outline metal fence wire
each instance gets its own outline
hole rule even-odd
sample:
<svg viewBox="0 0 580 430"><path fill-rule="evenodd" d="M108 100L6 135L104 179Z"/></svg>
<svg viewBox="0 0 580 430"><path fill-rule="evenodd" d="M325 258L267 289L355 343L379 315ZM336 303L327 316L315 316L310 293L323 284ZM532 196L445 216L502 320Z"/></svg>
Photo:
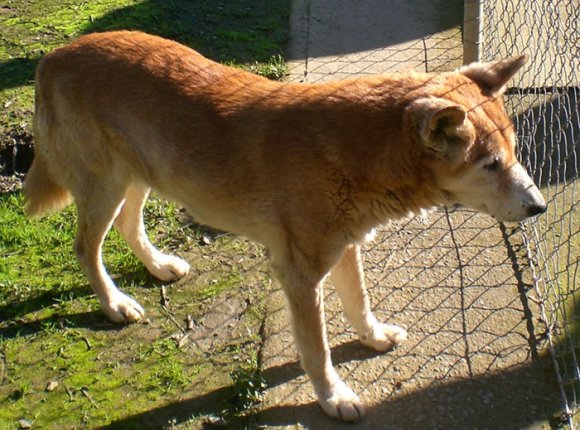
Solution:
<svg viewBox="0 0 580 430"><path fill-rule="evenodd" d="M569 425L577 409L580 392L580 374L578 361L580 357L580 295L577 287L580 283L580 217L577 212L580 205L580 74L580 8L577 0L484 0L476 4L481 14L479 21L479 58L483 61L526 53L530 58L525 68L516 78L507 94L506 105L514 119L519 139L519 156L541 187L549 203L549 213L524 224L523 240L527 250L533 281L550 350L556 370ZM466 17L470 6L466 2Z"/></svg>
<svg viewBox="0 0 580 430"><path fill-rule="evenodd" d="M403 348L397 353L340 365L355 389L374 399L382 399L381 407L369 414L368 421L381 427L385 418L397 428L469 428L476 422L483 428L515 428L540 419L564 406L561 418L571 426L580 396L580 348L580 291L576 296L576 285L580 279L580 219L578 215L580 176L580 72L580 8L577 0L465 0L463 25L454 17L445 25L437 25L430 15L408 31L417 37L405 38L389 30L398 26L381 0L365 2L338 1L331 12L311 1L304 12L311 26L298 27L298 39L317 43L295 45L290 68L293 79L313 83L378 73L412 70L429 72L450 71L472 61L492 61L525 53L530 60L511 82L504 98L519 137L518 156L541 189L550 206L548 212L519 226L505 225L466 208L439 210L410 220L394 222L380 229L376 240L364 247L367 286L377 318L407 327L411 335ZM330 344L339 351L353 333L341 315L340 306L331 288L327 290L325 310ZM298 381L277 390L274 398L292 402L304 388ZM269 348L265 364L292 360L287 348ZM333 43L321 39L320 25L340 29L333 34ZM545 378L543 368L550 355L556 369L560 394L551 368ZM365 25L386 29L382 32L365 32L355 18L363 17ZM457 408L445 399L457 394ZM510 398L508 408L497 400ZM340 354L333 350L333 356L340 363ZM348 8L349 13L338 13L339 8ZM290 336L286 327L279 336Z"/></svg>

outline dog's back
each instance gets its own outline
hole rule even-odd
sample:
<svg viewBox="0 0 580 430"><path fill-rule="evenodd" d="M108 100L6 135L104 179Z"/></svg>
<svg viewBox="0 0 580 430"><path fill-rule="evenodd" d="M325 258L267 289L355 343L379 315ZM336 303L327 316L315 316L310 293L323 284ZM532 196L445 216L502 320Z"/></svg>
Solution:
<svg viewBox="0 0 580 430"><path fill-rule="evenodd" d="M132 182L142 182L186 206L199 221L273 245L267 239L287 234L284 228L304 232L304 236L329 228L328 234L360 240L375 224L448 201L446 193L461 201L444 182L458 170L453 165L463 153L506 153L506 162L516 163L510 122L500 99L487 90L497 73L479 66L449 74L394 74L315 85L274 82L235 68L222 66L177 43L138 32L114 32L89 35L46 56L38 66L34 126L37 154L25 188L30 215L57 208L70 201L69 191L76 197L100 191L106 199L106 187L126 188ZM464 145L436 145L447 140L454 120L466 134L450 136L456 141L466 140ZM441 125L433 139L422 140L429 120ZM476 136L495 132L493 127L501 129L502 139L488 140ZM487 201L498 194L492 190L480 199ZM476 166L467 158L462 168L469 170ZM503 178L505 188L515 181L509 175ZM96 178L108 178L96 190ZM472 147L479 141L495 145ZM474 193L466 186L462 194ZM521 61L503 67L518 67ZM455 182L465 185L463 177ZM506 80L499 82L496 93Z"/></svg>
<svg viewBox="0 0 580 430"><path fill-rule="evenodd" d="M200 220L218 227L258 238L273 216L290 216L297 208L312 221L334 210L335 200L318 199L316 208L308 195L314 192L328 196L337 193L336 175L364 181L377 170L372 163L378 158L399 160L387 170L380 172L395 187L399 171L414 174L415 148L408 147L414 142L398 131L404 111L401 106L410 85L420 86L429 77L423 76L383 78L315 86L273 82L247 72L217 64L178 43L136 32L114 32L87 36L44 57L37 70L34 126L36 157L25 186L29 215L40 215L70 202L70 194L84 196L94 184L93 176L112 176L123 187L134 181L143 181L170 198L181 201Z"/></svg>

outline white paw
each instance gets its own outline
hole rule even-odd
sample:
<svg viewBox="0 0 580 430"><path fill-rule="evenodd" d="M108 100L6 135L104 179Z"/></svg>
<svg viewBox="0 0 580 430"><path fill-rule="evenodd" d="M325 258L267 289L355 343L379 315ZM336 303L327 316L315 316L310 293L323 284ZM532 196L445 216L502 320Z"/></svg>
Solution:
<svg viewBox="0 0 580 430"><path fill-rule="evenodd" d="M163 281L174 281L182 278L188 274L190 268L189 264L180 258L171 255L159 254L151 263L147 265L149 272L155 277Z"/></svg>
<svg viewBox="0 0 580 430"><path fill-rule="evenodd" d="M103 310L110 320L117 323L129 323L137 321L144 316L145 312L143 308L133 299L118 291L107 301L101 301Z"/></svg>
<svg viewBox="0 0 580 430"><path fill-rule="evenodd" d="M364 407L361 401L357 395L341 381L340 381L334 385L331 392L325 396L319 397L319 402L324 411L330 416L344 421L355 422L361 419L365 413Z"/></svg>
<svg viewBox="0 0 580 430"><path fill-rule="evenodd" d="M399 345L406 339L408 335L406 330L398 326L380 323L376 323L373 328L359 337L362 344L376 350L376 351L383 352L391 349Z"/></svg>

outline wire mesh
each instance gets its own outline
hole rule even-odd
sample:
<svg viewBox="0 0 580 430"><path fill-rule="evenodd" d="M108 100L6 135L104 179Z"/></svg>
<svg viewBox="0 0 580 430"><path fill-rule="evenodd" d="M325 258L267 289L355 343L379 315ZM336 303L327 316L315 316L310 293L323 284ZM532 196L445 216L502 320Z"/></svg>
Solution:
<svg viewBox="0 0 580 430"><path fill-rule="evenodd" d="M531 59L516 79L506 98L506 106L514 118L519 140L520 158L539 184L548 200L549 210L547 214L525 224L523 239L527 249L538 301L557 375L568 421L572 426L572 416L578 412L578 398L580 394L579 349L580 295L576 285L580 283L579 255L580 247L580 221L577 211L580 204L579 192L580 164L580 74L577 69L580 62L580 11L577 0L501 0L497 1L485 0L483 4L481 58L487 60L526 53Z"/></svg>
<svg viewBox="0 0 580 430"><path fill-rule="evenodd" d="M542 324L536 321L541 313L539 302L532 293L538 265L531 264L521 228L501 225L490 217L466 209L433 211L423 217L393 223L381 229L375 241L364 248L366 279L373 310L380 320L401 325L409 330L409 339L401 348L386 355L374 355L357 347L355 332L344 319L338 300L331 287L324 290L327 327L333 360L339 373L367 404L367 428L384 428L386 422L393 428L526 428L548 417L561 406L550 360L541 356L546 344ZM331 10L322 8L319 2L304 2L304 20L294 40L304 40L293 53L295 62L290 64L293 79L313 83L378 73L413 70L430 72L455 70L464 63L461 19L433 19L433 14L460 10L460 5L437 8L436 1L420 9L403 2L396 3L409 15L403 28L383 1L369 2L337 1ZM314 398L306 379L287 363L297 363L288 325L278 317L284 312L280 304L280 312L273 312L264 349L264 372L271 385L263 405L262 422L271 425L295 420L316 429L318 408L310 406ZM494 53L493 59L501 58L504 53Z"/></svg>

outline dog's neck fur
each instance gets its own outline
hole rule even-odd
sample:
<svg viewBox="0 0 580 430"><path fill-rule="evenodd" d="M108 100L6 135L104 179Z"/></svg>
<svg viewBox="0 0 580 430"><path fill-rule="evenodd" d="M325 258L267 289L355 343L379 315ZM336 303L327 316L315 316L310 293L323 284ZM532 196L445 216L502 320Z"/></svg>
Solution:
<svg viewBox="0 0 580 430"><path fill-rule="evenodd" d="M315 101L317 113L305 127L322 127L335 130L334 134L319 135L317 144L324 148L324 154L334 176L336 219L343 219L348 237L358 242L370 229L393 220L405 218L436 206L447 203L445 193L437 187L432 174L422 161L428 156L418 141L418 133L405 116L405 106L428 86L433 75L421 74L401 76L394 74L355 80L323 84L325 97ZM341 110L347 115L341 115L346 121L329 127L327 120L335 117L335 110Z"/></svg>

